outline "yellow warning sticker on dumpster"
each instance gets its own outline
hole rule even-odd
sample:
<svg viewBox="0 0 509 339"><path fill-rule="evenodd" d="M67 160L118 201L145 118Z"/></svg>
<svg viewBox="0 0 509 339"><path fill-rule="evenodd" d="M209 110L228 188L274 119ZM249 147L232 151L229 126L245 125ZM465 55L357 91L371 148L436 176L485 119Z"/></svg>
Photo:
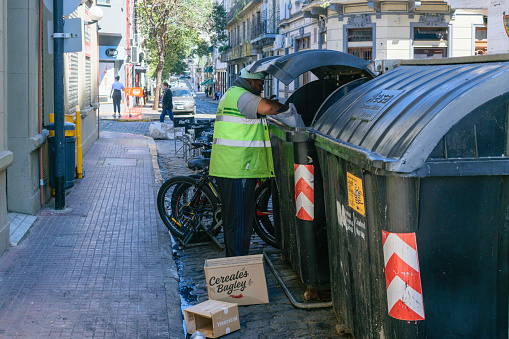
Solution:
<svg viewBox="0 0 509 339"><path fill-rule="evenodd" d="M362 179L355 176L348 172L347 173L347 178L348 200L349 206L359 213L365 216L364 193L363 188Z"/></svg>

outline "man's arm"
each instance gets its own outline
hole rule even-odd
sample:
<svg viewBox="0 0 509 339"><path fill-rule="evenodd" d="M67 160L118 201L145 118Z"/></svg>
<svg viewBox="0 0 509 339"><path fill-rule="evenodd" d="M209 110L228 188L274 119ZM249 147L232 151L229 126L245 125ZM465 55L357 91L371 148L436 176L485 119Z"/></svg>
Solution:
<svg viewBox="0 0 509 339"><path fill-rule="evenodd" d="M257 113L263 115L275 115L284 111L288 110L288 106L283 104L276 100L270 100L263 98L262 98L258 105L257 109Z"/></svg>

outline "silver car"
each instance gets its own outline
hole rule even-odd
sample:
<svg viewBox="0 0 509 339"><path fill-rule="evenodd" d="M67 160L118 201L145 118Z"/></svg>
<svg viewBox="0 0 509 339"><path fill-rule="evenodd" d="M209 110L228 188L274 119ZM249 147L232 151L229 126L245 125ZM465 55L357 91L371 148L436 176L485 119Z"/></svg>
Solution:
<svg viewBox="0 0 509 339"><path fill-rule="evenodd" d="M196 114L196 104L192 94L190 90L186 87L172 87L171 89L173 97L172 99L173 105L173 113L176 114L183 113L187 113Z"/></svg>

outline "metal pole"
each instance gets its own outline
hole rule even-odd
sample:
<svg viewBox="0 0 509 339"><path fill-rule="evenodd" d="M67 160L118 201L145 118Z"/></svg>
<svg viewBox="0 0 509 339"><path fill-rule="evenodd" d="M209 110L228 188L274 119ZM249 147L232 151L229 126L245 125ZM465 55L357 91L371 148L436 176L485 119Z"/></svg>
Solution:
<svg viewBox="0 0 509 339"><path fill-rule="evenodd" d="M63 38L53 38L54 48L54 110L55 132L55 144L54 142L55 151L55 210L63 210L65 207L65 158L64 113L64 103L63 99L64 95L64 72L63 68L64 64L63 54L64 50L64 42ZM63 0L53 0L53 21L54 25L53 29L54 33L63 33Z"/></svg>

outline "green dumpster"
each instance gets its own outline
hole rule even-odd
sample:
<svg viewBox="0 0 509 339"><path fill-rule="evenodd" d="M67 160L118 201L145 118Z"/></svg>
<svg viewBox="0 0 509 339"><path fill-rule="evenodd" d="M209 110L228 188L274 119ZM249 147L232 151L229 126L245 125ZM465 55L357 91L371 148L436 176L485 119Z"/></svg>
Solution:
<svg viewBox="0 0 509 339"><path fill-rule="evenodd" d="M315 142L324 180L333 306L356 338L508 338L509 178L509 120L509 61L442 65L401 66L354 89L330 106L307 133Z"/></svg>
<svg viewBox="0 0 509 339"><path fill-rule="evenodd" d="M308 289L317 291L330 289L329 283L330 277L329 272L322 179L316 151L312 141L305 135L307 127L290 126L269 117L269 129L273 155L276 181L276 186L273 190L279 198L275 199L281 217L275 219L280 221L276 226L276 236L284 258L288 259ZM373 74L367 69L369 62L345 53L326 50L309 50L282 56L271 57L259 60L249 67L251 72L266 72L285 84L289 84L305 72L312 72L317 79L301 86L286 100L286 104L293 103L301 117L305 126L309 126L329 100L336 100L352 89L373 78Z"/></svg>

